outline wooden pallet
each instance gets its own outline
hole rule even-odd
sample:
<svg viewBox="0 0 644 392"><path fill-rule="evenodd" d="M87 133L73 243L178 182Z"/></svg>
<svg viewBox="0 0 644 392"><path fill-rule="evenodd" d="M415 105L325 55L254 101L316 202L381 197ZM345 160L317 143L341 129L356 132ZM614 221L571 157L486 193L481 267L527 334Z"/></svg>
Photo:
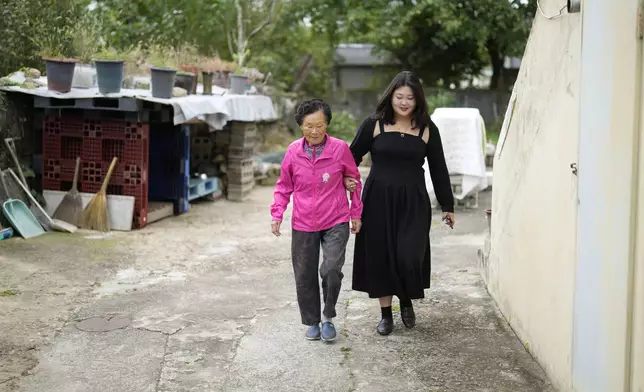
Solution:
<svg viewBox="0 0 644 392"><path fill-rule="evenodd" d="M217 193L222 193L218 186L217 178L209 178L204 180L202 179L190 179L189 182L188 197L189 201L209 196L217 197Z"/></svg>

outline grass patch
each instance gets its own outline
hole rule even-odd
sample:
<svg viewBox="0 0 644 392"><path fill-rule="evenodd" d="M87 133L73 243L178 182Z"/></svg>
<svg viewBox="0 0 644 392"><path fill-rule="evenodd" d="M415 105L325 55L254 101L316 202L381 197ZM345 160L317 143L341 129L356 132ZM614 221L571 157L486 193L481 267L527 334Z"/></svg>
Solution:
<svg viewBox="0 0 644 392"><path fill-rule="evenodd" d="M0 297L9 297L16 296L20 293L18 291L14 290L5 290L0 292Z"/></svg>

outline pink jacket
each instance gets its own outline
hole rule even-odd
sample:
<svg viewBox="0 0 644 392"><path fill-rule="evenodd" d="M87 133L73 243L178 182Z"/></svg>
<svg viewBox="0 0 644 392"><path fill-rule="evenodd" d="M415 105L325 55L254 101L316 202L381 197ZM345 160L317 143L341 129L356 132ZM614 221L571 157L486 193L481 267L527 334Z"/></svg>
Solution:
<svg viewBox="0 0 644 392"><path fill-rule="evenodd" d="M313 160L309 159L304 150L304 139L298 139L288 147L281 168L280 178L276 184L274 194L274 201L270 208L273 221L282 221L291 196L293 194L293 205L292 226L295 230L307 232L314 232L328 229L338 224L347 222L351 219L360 219L363 207L360 199L361 189L360 174L354 160L347 143L339 139L327 136L326 144L321 155ZM343 177L351 177L357 180L356 192L351 193L351 208L349 204L347 194L343 181Z"/></svg>

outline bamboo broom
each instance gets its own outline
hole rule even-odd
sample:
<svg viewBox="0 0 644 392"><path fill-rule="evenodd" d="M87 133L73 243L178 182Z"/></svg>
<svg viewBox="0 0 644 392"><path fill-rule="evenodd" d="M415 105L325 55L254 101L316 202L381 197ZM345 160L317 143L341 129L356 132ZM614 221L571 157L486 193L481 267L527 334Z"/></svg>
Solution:
<svg viewBox="0 0 644 392"><path fill-rule="evenodd" d="M60 204L57 208L53 215L53 219L57 219L79 226L83 208L82 198L77 189L80 161L80 156L77 160L72 187L64 197Z"/></svg>
<svg viewBox="0 0 644 392"><path fill-rule="evenodd" d="M117 158L114 157L99 192L92 198L84 210L82 218L82 228L104 232L110 231L110 225L107 204L107 197L106 192L109 181L117 162Z"/></svg>

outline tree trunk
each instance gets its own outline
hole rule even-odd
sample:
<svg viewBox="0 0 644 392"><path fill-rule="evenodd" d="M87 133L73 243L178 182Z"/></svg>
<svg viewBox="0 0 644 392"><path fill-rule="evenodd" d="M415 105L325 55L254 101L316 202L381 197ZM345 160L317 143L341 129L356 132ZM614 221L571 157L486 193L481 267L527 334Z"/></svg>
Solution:
<svg viewBox="0 0 644 392"><path fill-rule="evenodd" d="M491 40L486 43L486 47L489 55L493 73L491 78L490 85L490 89L493 90L500 89L504 88L504 58L496 42Z"/></svg>
<svg viewBox="0 0 644 392"><path fill-rule="evenodd" d="M313 61L313 57L312 54L307 54L302 63L300 70L296 79L294 83L289 90L289 91L293 92L297 92L302 85L306 80L308 76L309 71Z"/></svg>

